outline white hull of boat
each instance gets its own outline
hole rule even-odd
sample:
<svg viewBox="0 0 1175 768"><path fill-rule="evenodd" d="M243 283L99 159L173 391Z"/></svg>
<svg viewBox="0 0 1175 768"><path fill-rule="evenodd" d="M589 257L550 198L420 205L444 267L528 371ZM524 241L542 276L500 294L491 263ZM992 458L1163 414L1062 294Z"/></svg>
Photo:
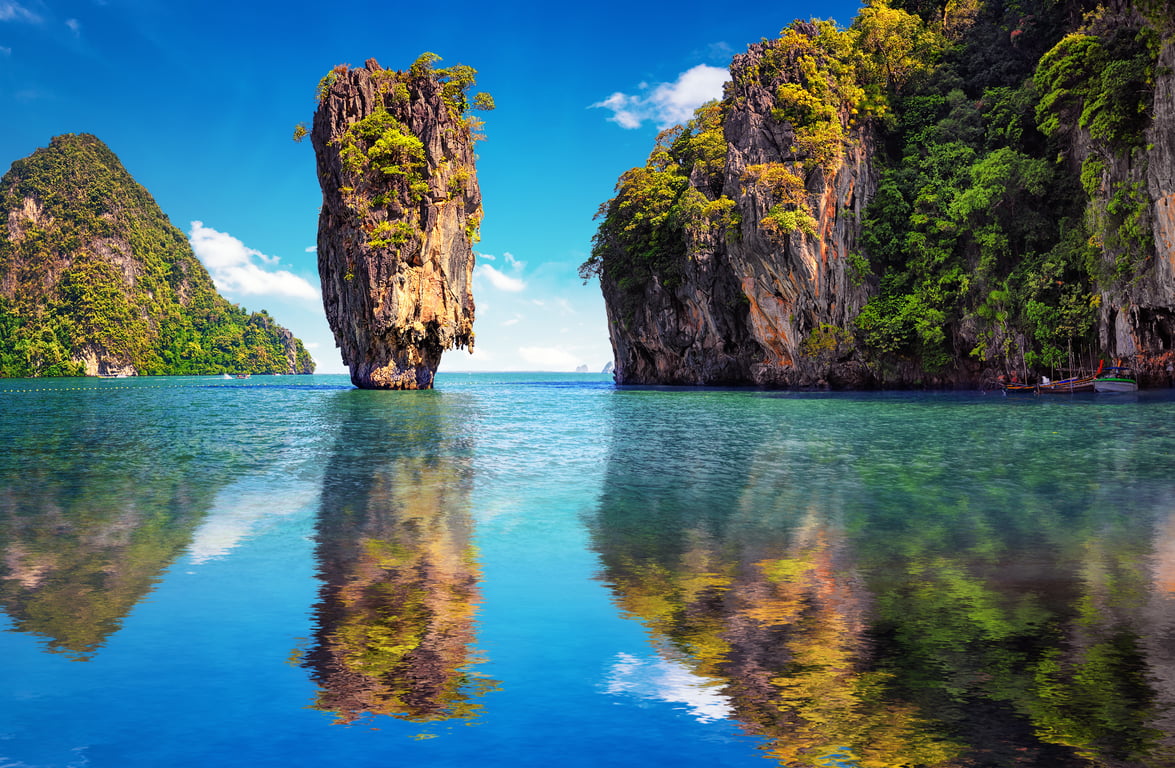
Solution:
<svg viewBox="0 0 1175 768"><path fill-rule="evenodd" d="M1094 385L1095 391L1104 393L1123 392L1133 392L1137 391L1137 385L1135 381L1107 379L1109 380L1095 380Z"/></svg>

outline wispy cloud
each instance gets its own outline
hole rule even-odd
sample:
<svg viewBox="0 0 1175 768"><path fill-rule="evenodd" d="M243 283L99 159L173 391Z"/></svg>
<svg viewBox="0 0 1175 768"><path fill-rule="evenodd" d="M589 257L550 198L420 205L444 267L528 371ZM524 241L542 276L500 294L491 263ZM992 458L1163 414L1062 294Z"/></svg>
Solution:
<svg viewBox="0 0 1175 768"><path fill-rule="evenodd" d="M475 277L483 277L497 290L514 293L526 290L526 283L520 276L526 264L518 260L508 252L503 255L504 265L502 269L484 263L476 266L474 272ZM494 261L495 257L491 255L478 254L478 259Z"/></svg>
<svg viewBox="0 0 1175 768"><path fill-rule="evenodd" d="M633 95L617 92L606 99L590 106L612 110L613 115L608 119L627 129L637 129L647 121L653 121L660 129L688 121L698 107L707 102L722 97L724 84L730 79L728 69L700 64L680 74L675 82L652 85L641 84L642 95Z"/></svg>
<svg viewBox="0 0 1175 768"><path fill-rule="evenodd" d="M520 292L525 290L526 286L525 282L519 278L508 275L489 265L479 265L475 270L487 279L493 286L499 290L510 292Z"/></svg>
<svg viewBox="0 0 1175 768"><path fill-rule="evenodd" d="M75 37L80 37L81 26L79 21L73 17L65 21L65 25L71 30Z"/></svg>
<svg viewBox="0 0 1175 768"><path fill-rule="evenodd" d="M274 266L281 260L277 257L268 256L257 250L245 246L238 238L205 226L202 221L193 221L188 236L194 252L208 270L219 290L226 293L241 295L263 295L310 299L319 297L318 291L307 280L286 270L267 270L256 262Z"/></svg>
<svg viewBox="0 0 1175 768"><path fill-rule="evenodd" d="M42 20L40 16L34 13L13 0L0 0L0 21L17 21L31 23L40 23Z"/></svg>
<svg viewBox="0 0 1175 768"><path fill-rule="evenodd" d="M193 565L224 557L243 542L279 521L281 517L297 513L315 501L318 493L311 483L294 481L289 478L267 478L260 481L262 485L253 477L248 481L229 486L217 495L211 511L192 535L187 551ZM274 482L281 482L280 490Z"/></svg>

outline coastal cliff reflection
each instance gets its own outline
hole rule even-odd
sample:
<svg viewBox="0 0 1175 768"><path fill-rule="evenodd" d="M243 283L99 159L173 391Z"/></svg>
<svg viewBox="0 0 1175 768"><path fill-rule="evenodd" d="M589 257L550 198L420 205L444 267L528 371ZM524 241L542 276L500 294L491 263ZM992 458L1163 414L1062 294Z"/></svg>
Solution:
<svg viewBox="0 0 1175 768"><path fill-rule="evenodd" d="M337 714L338 722L351 722L364 715L386 715L417 722L475 718L480 708L479 698L496 684L475 672L479 659L473 647L481 575L472 543L473 523L469 508L471 443L465 432L473 409L450 394L428 391L397 393L356 391L341 393L334 406L338 437L324 480L320 512L316 527L319 574L323 584L315 611L317 629L304 661L321 689L314 707Z"/></svg>
<svg viewBox="0 0 1175 768"><path fill-rule="evenodd" d="M871 409L868 399L766 401L729 394L729 408L715 417L713 401L695 410L686 396L652 409L643 401L661 394L621 392L613 406L613 442L601 504L591 523L593 542L620 608L646 627L664 658L720 685L728 710L780 765L814 765L1069 766L1171 765L1173 685L1171 574L1175 572L1170 470L1140 468L1127 448L1108 455L1096 431L1059 413L1054 432L1023 434L1010 410L937 412L934 431L915 410ZM1130 436L1114 423L1119 446L1171 436Z"/></svg>

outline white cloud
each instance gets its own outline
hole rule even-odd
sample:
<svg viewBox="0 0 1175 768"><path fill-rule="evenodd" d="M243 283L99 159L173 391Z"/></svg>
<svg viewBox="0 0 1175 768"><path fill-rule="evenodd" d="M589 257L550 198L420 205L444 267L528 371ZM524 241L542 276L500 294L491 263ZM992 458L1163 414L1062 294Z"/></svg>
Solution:
<svg viewBox="0 0 1175 768"><path fill-rule="evenodd" d="M65 21L65 25L69 28L76 37L80 37L80 23L77 19L71 18Z"/></svg>
<svg viewBox="0 0 1175 768"><path fill-rule="evenodd" d="M0 0L0 21L21 21L31 23L40 23L42 18L12 0Z"/></svg>
<svg viewBox="0 0 1175 768"><path fill-rule="evenodd" d="M525 262L519 261L511 253L507 252L502 255L505 265L502 270L488 264L480 264L475 267L474 275L484 277L497 290L514 293L520 292L526 289L526 284L520 276L525 266ZM491 255L478 254L478 259L494 261L495 257ZM507 275L507 271L515 273Z"/></svg>
<svg viewBox="0 0 1175 768"><path fill-rule="evenodd" d="M639 128L645 121L652 121L660 128L665 128L688 121L698 107L707 102L722 97L724 84L729 80L729 71L723 68L700 64L684 72L672 83L661 83L650 89L647 84L642 84L641 91L649 91L644 95L633 95L617 92L591 107L610 109L614 114L608 119L627 129Z"/></svg>
<svg viewBox="0 0 1175 768"><path fill-rule="evenodd" d="M584 363L579 357L561 347L541 347L529 346L518 348L518 355L529 365L534 366L535 370L548 371L569 371Z"/></svg>
<svg viewBox="0 0 1175 768"><path fill-rule="evenodd" d="M307 253L316 253L317 251L317 247L315 246L310 246L303 249Z"/></svg>
<svg viewBox="0 0 1175 768"><path fill-rule="evenodd" d="M11 56L12 50L10 47L0 46L0 55L7 56Z"/></svg>
<svg viewBox="0 0 1175 768"><path fill-rule="evenodd" d="M626 653L619 653L604 688L605 692L612 695L625 695L647 700L685 704L693 717L703 723L726 719L732 716L733 708L728 698L718 690L718 681L696 675L681 663L660 658L642 659Z"/></svg>
<svg viewBox="0 0 1175 768"><path fill-rule="evenodd" d="M275 265L280 260L246 246L237 238L204 226L202 221L193 221L188 235L193 251L208 270L219 290L228 294L284 296L295 298L313 299L319 296L317 289L305 279L286 270L266 270L254 260L259 260L264 264Z"/></svg>
<svg viewBox="0 0 1175 768"><path fill-rule="evenodd" d="M510 276L487 264L483 264L476 267L474 272L485 277L493 286L499 290L510 292L520 292L525 290L526 286L525 282L518 278Z"/></svg>

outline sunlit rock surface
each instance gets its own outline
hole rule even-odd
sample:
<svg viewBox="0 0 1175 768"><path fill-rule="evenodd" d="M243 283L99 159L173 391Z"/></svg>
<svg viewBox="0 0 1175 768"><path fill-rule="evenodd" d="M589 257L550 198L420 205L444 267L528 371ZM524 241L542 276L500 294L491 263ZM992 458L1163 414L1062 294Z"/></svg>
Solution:
<svg viewBox="0 0 1175 768"><path fill-rule="evenodd" d="M473 346L472 247L482 215L481 197L475 174L473 148L476 122L463 115L467 107L462 86L445 70L433 70L428 59L404 72L384 70L372 58L361 68L336 67L323 82L312 131L323 198L317 248L325 312L356 387L396 389L429 389L443 351Z"/></svg>

